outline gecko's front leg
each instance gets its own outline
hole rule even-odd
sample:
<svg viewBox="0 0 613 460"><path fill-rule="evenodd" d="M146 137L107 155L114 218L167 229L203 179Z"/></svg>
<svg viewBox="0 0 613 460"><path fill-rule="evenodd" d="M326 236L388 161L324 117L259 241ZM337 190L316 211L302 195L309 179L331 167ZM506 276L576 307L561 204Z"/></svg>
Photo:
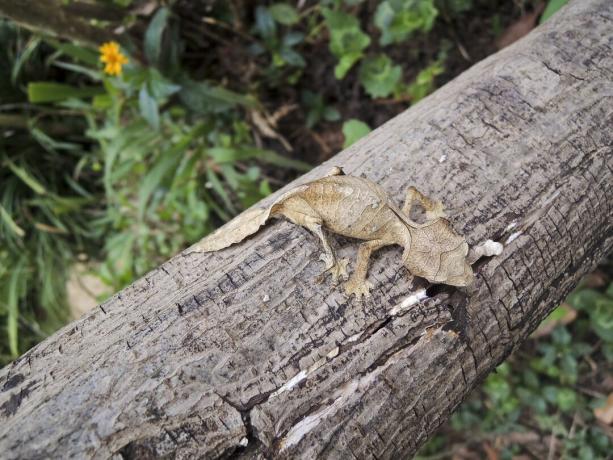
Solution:
<svg viewBox="0 0 613 460"><path fill-rule="evenodd" d="M323 231L321 224L315 224L313 225L308 225L307 228L317 235L321 241L324 251L320 256L320 260L324 262L325 266L323 274L330 273L334 282L338 282L338 280L347 276L347 271L348 259L338 259L334 251L328 241Z"/></svg>
<svg viewBox="0 0 613 460"><path fill-rule="evenodd" d="M371 294L369 292L372 287L372 284L368 282L366 278L370 256L373 252L386 245L387 244L380 240L373 240L362 243L359 247L355 270L345 285L345 291L348 296L355 294L357 299L361 301L362 295L367 297Z"/></svg>

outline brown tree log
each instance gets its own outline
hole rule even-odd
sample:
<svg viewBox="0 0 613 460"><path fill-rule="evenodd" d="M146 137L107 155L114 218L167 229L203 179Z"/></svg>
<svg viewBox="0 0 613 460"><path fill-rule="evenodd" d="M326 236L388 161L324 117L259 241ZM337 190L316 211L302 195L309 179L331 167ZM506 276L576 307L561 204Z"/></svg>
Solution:
<svg viewBox="0 0 613 460"><path fill-rule="evenodd" d="M335 164L351 174L367 176L382 185L399 203L407 186L413 185L446 203L454 226L472 245L491 238L504 244L503 254L477 263L477 282L470 290L428 285L411 277L401 265L400 248L385 248L377 254L369 272L375 287L372 297L361 303L346 297L328 281L314 282L321 267L318 238L287 222L277 221L240 245L212 254L182 253L122 291L83 318L71 324L0 371L0 450L3 458L104 458L261 456L279 458L396 458L414 453L478 383L519 344L613 246L612 231L613 3L608 0L577 0L523 40L474 66L449 84L299 180L318 177ZM340 255L354 257L357 245L344 240Z"/></svg>

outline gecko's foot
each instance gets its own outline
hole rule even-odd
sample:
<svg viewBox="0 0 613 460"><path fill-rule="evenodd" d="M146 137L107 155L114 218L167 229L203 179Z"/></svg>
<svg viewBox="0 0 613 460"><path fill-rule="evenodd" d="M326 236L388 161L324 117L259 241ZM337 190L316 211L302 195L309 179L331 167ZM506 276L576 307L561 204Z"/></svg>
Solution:
<svg viewBox="0 0 613 460"><path fill-rule="evenodd" d="M333 268L337 263L335 258L333 255L326 253L322 253L319 259L324 262L325 266L324 271L324 273L327 272Z"/></svg>
<svg viewBox="0 0 613 460"><path fill-rule="evenodd" d="M332 277L333 282L337 284L340 279L345 279L348 275L347 273L348 259L344 258L336 261L336 262L331 268L327 269L324 273L330 273Z"/></svg>
<svg viewBox="0 0 613 460"><path fill-rule="evenodd" d="M348 297L355 294L357 300L360 301L364 295L364 297L370 297L370 289L373 287L371 283L366 280L356 280L352 278L345 285L345 292Z"/></svg>

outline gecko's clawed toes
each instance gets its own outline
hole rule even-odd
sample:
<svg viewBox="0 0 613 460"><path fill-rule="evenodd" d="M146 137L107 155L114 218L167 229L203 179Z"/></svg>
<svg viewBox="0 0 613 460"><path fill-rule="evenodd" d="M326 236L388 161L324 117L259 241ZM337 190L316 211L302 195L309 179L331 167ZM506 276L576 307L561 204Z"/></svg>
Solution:
<svg viewBox="0 0 613 460"><path fill-rule="evenodd" d="M345 279L348 275L347 273L348 259L343 258L336 261L333 266L326 270L324 273L330 273L333 281L336 285L341 279Z"/></svg>
<svg viewBox="0 0 613 460"><path fill-rule="evenodd" d="M370 289L374 286L366 280L360 280L350 279L345 285L345 294L349 297L353 294L355 294L357 300L361 301L363 297L370 297Z"/></svg>

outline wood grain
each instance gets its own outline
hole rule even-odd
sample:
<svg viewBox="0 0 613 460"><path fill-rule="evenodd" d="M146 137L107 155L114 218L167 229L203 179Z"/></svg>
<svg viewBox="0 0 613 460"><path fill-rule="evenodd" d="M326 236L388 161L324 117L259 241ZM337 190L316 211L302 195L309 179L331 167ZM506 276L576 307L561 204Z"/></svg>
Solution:
<svg viewBox="0 0 613 460"><path fill-rule="evenodd" d="M322 176L333 164L376 181L400 203L409 184L446 203L454 228L473 245L490 238L505 245L502 255L478 262L476 283L472 289L446 288L411 279L401 263L401 248L383 248L374 258L368 275L375 286L372 297L360 303L347 297L327 280L315 282L321 268L319 241L305 230L278 220L242 244L212 254L180 254L0 370L0 450L2 458L158 458L272 457L277 458L394 458L410 456L443 423L477 383L510 354L612 246L613 3L607 0L577 0L521 41L482 62L294 184ZM340 257L355 257L355 242L336 239Z"/></svg>

